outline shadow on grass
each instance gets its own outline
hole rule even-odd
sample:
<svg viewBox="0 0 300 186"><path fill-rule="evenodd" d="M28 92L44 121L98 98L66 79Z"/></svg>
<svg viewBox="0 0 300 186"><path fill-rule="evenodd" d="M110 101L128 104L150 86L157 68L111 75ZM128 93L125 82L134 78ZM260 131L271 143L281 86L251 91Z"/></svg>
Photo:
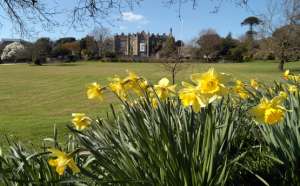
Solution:
<svg viewBox="0 0 300 186"><path fill-rule="evenodd" d="M50 66L78 66L82 64L76 63L57 63L49 65Z"/></svg>
<svg viewBox="0 0 300 186"><path fill-rule="evenodd" d="M39 67L44 67L42 66L46 67L51 66L66 67L79 66L82 64L76 63L50 63L46 64L38 65L30 64L30 66Z"/></svg>

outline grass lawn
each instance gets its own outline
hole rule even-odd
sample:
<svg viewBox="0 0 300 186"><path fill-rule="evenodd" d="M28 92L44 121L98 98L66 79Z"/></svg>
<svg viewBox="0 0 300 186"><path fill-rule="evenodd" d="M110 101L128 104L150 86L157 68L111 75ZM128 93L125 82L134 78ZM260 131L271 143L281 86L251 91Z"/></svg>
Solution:
<svg viewBox="0 0 300 186"><path fill-rule="evenodd" d="M4 135L12 136L25 143L31 142L37 144L41 143L43 138L52 136L53 126L55 123L60 132L66 134L66 125L70 124L71 112L83 112L93 117L105 114L108 110L109 103L116 103L116 99L111 95L107 95L102 103L87 100L85 93L85 89L88 83L95 81L106 84L108 78L116 74L125 75L127 69L141 75L154 82L164 76L170 77L168 73L164 71L160 64L148 63L111 63L79 62L81 63L61 64L54 64L42 66L31 66L27 64L7 65L0 65L0 134L3 138ZM214 67L219 71L231 73L236 77L243 80L251 78L269 82L280 79L281 74L277 69L277 63L271 62L254 62L250 63L230 64L192 64L187 66L178 76L178 80L187 80L192 72L201 72L206 70L210 67ZM289 63L285 66L292 71L296 71L300 72L300 62ZM0 136L0 146L3 141Z"/></svg>

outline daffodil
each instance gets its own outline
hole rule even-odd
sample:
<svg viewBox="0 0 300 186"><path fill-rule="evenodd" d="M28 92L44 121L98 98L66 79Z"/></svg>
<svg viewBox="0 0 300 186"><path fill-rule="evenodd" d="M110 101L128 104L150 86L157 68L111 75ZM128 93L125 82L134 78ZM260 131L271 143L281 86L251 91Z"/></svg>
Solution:
<svg viewBox="0 0 300 186"><path fill-rule="evenodd" d="M166 78L162 78L158 83L157 85L154 85L154 89L157 95L161 100L165 100L168 97L174 94L175 93L175 89L176 85L169 85L169 80Z"/></svg>
<svg viewBox="0 0 300 186"><path fill-rule="evenodd" d="M290 80L298 82L300 81L300 76L298 75L291 74L289 70L286 70L283 75L283 78L286 80Z"/></svg>
<svg viewBox="0 0 300 186"><path fill-rule="evenodd" d="M298 91L298 87L295 85L288 85L288 91L292 93L294 93Z"/></svg>
<svg viewBox="0 0 300 186"><path fill-rule="evenodd" d="M56 167L56 171L59 175L63 175L65 171L65 170L68 166L72 171L74 173L79 173L80 171L80 170L75 163L70 154L66 154L66 153L61 151L57 149L55 149L51 148L53 149L48 149L49 152L51 152L51 156L55 157L55 159L52 159L48 160L49 165L55 167Z"/></svg>
<svg viewBox="0 0 300 186"><path fill-rule="evenodd" d="M122 80L122 84L128 89L132 89L132 88L136 89L138 85L138 80L139 82L140 77L136 75L136 74L132 72L128 72L128 76L126 77Z"/></svg>
<svg viewBox="0 0 300 186"><path fill-rule="evenodd" d="M151 99L151 104L154 109L156 109L158 106L158 99L154 97Z"/></svg>
<svg viewBox="0 0 300 186"><path fill-rule="evenodd" d="M98 82L93 82L95 83L92 83L88 86L87 91L87 95L88 99L95 99L99 98L97 99L103 100L103 98L102 94L103 88L101 88L100 84L96 83Z"/></svg>
<svg viewBox="0 0 300 186"><path fill-rule="evenodd" d="M123 79L124 88L128 91L128 90L132 90L134 92L139 96L143 96L145 92L147 92L149 87L148 82L141 77L137 76L136 74L132 72L128 72L128 76Z"/></svg>
<svg viewBox="0 0 300 186"><path fill-rule="evenodd" d="M280 96L284 99L287 99L288 95L286 92L282 91L280 91L279 96Z"/></svg>
<svg viewBox="0 0 300 186"><path fill-rule="evenodd" d="M230 76L226 74L222 73L218 73L212 68L207 71L208 72L202 73L193 74L191 75L191 79L197 86L197 88L200 92L201 96L206 96L210 103L211 102L218 98L219 98L228 92L228 88L227 90L226 85L229 81L230 80Z"/></svg>
<svg viewBox="0 0 300 186"><path fill-rule="evenodd" d="M122 99L125 100L127 98L126 87L125 87L123 82L120 78L116 77L114 79L113 77L111 84L110 82L109 87L111 90L113 92Z"/></svg>
<svg viewBox="0 0 300 186"><path fill-rule="evenodd" d="M259 123L263 123L271 125L278 123L284 119L285 114L286 110L282 105L283 100L285 99L284 97L279 95L279 96L274 97L272 100L268 100L266 97L262 98L259 104L249 110L250 115L254 117L255 121Z"/></svg>
<svg viewBox="0 0 300 186"><path fill-rule="evenodd" d="M78 130L82 130L90 126L92 121L92 119L87 116L83 113L72 113L72 118L73 116L72 123L76 126L74 127Z"/></svg>
<svg viewBox="0 0 300 186"><path fill-rule="evenodd" d="M242 81L238 80L236 81L236 85L233 90L234 90L234 91L240 98L245 100L245 99L249 98L249 95L245 88L245 85Z"/></svg>
<svg viewBox="0 0 300 186"><path fill-rule="evenodd" d="M291 71L287 70L283 73L283 78L287 80L289 77L290 72Z"/></svg>
<svg viewBox="0 0 300 186"><path fill-rule="evenodd" d="M255 79L251 79L250 82L251 87L257 90L259 88L259 84Z"/></svg>

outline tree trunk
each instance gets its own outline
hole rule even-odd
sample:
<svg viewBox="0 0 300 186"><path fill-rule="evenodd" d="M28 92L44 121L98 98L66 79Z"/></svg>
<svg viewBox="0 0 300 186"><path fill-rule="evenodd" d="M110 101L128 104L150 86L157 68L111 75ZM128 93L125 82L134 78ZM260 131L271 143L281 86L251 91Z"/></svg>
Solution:
<svg viewBox="0 0 300 186"><path fill-rule="evenodd" d="M281 59L278 67L280 71L283 71L284 69L284 63L285 63L284 59Z"/></svg>
<svg viewBox="0 0 300 186"><path fill-rule="evenodd" d="M174 69L172 72L172 83L174 86L175 82L175 75L176 73Z"/></svg>
<svg viewBox="0 0 300 186"><path fill-rule="evenodd" d="M285 56L285 52L283 47L280 52L280 62L278 67L280 71L283 71L284 70Z"/></svg>

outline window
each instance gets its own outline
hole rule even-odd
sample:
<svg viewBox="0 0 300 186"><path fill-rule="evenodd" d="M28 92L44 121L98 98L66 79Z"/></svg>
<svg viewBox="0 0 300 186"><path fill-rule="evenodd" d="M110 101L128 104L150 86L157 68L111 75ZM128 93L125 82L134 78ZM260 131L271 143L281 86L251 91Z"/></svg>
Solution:
<svg viewBox="0 0 300 186"><path fill-rule="evenodd" d="M145 52L145 43L140 43L140 52Z"/></svg>
<svg viewBox="0 0 300 186"><path fill-rule="evenodd" d="M125 41L121 41L120 43L120 47L123 48L127 47L126 46L126 42Z"/></svg>

